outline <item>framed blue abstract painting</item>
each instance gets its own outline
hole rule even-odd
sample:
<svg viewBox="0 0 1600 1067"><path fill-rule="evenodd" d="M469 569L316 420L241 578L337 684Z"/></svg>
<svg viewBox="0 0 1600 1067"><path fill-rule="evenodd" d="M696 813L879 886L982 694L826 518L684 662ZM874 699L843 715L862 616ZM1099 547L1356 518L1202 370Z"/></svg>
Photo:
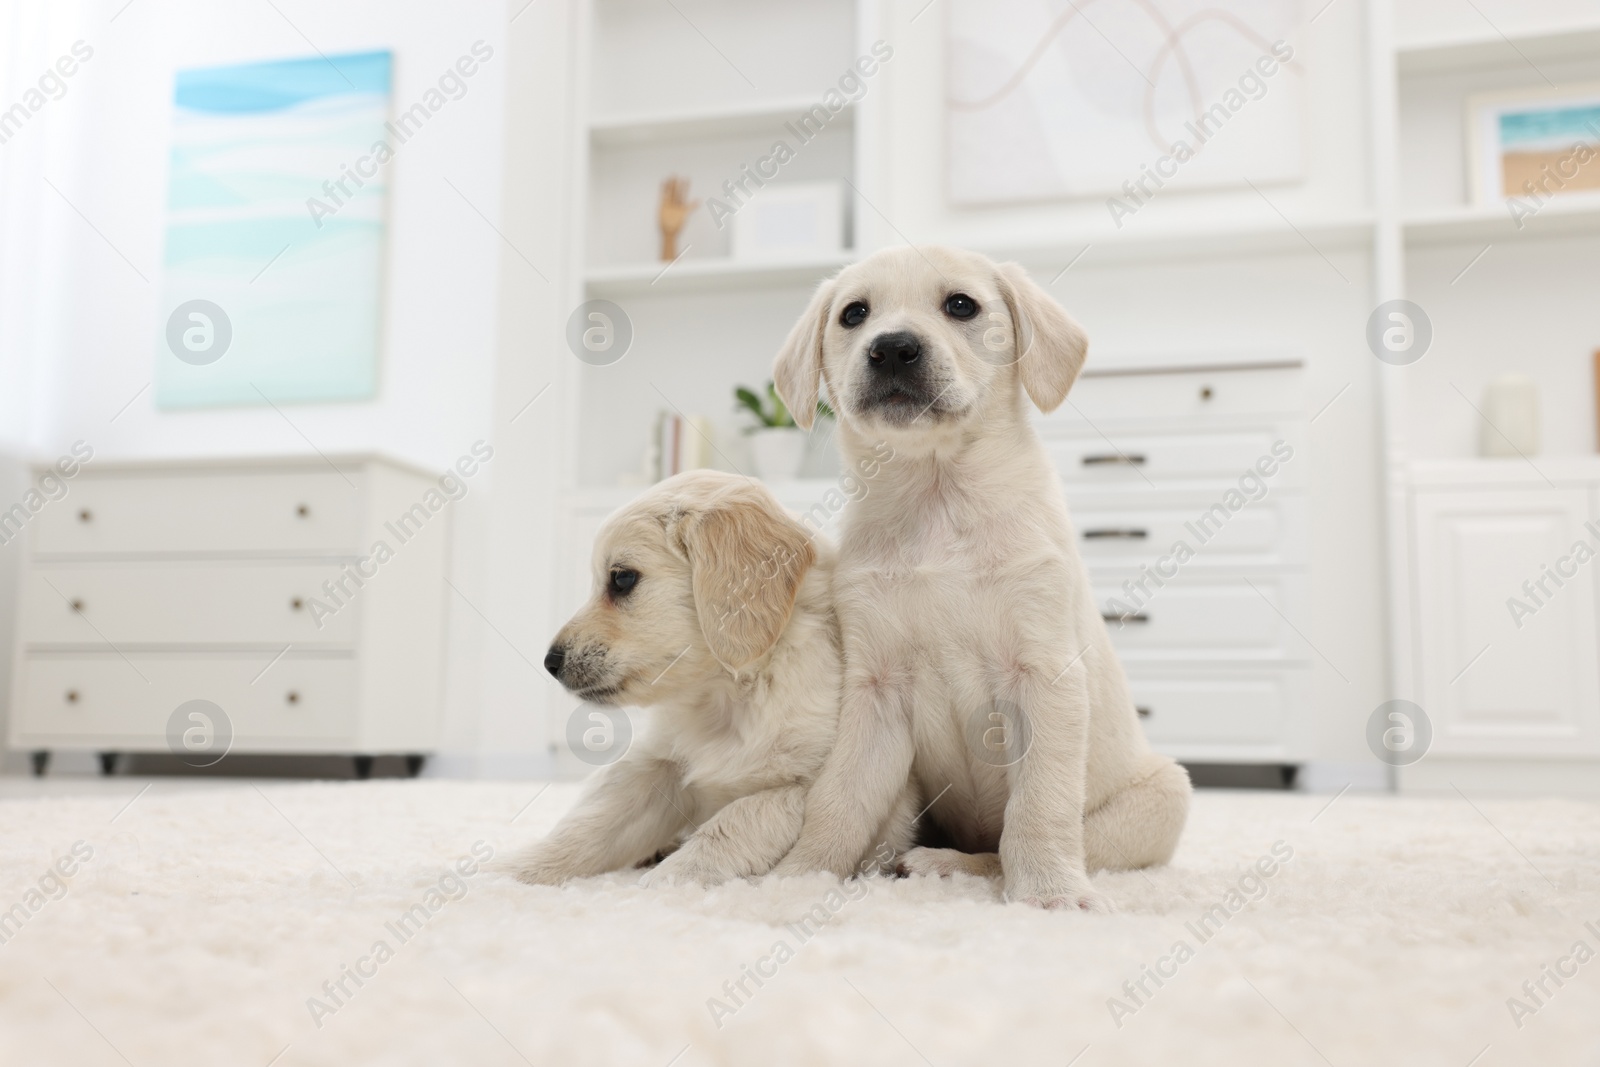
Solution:
<svg viewBox="0 0 1600 1067"><path fill-rule="evenodd" d="M179 71L176 84L155 391L159 409L370 399L376 394L380 340L388 149L385 130L391 86L391 53L373 52Z"/></svg>

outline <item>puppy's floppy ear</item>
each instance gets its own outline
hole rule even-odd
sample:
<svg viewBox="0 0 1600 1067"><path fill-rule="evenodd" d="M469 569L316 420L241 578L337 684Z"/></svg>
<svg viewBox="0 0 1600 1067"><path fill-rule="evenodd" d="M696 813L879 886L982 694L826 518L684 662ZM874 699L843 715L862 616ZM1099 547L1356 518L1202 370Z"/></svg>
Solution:
<svg viewBox="0 0 1600 1067"><path fill-rule="evenodd" d="M815 420L823 355L823 339L834 290L834 280L830 278L820 284L807 307L790 331L775 360L773 374L776 389L799 427L810 430Z"/></svg>
<svg viewBox="0 0 1600 1067"><path fill-rule="evenodd" d="M1065 398L1084 364L1089 340L1081 326L1015 262L998 266L998 284L1012 317L1021 383L1030 398L1043 413L1053 411Z"/></svg>
<svg viewBox="0 0 1600 1067"><path fill-rule="evenodd" d="M693 598L704 638L716 659L731 670L739 670L769 651L781 635L792 613L801 581L815 560L815 550L806 528L784 512L766 490L755 483L729 487L703 506L684 515L677 528L677 536L690 563Z"/></svg>

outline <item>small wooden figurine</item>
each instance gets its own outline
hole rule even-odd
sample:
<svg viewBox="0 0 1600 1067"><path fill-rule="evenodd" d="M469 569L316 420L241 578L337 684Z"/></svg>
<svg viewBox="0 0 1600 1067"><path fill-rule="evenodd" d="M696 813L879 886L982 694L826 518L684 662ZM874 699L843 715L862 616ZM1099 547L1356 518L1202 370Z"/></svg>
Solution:
<svg viewBox="0 0 1600 1067"><path fill-rule="evenodd" d="M677 239L689 215L700 206L700 202L687 200L689 179L670 176L662 182L658 218L661 234L660 259L665 262L670 262L678 257Z"/></svg>

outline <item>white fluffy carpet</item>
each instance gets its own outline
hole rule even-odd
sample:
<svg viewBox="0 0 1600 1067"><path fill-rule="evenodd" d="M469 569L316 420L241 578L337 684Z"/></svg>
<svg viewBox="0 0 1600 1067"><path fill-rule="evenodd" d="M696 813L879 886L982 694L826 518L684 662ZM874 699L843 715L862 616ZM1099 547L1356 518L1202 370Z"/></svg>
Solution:
<svg viewBox="0 0 1600 1067"><path fill-rule="evenodd" d="M823 876L694 890L640 890L618 875L555 890L523 887L506 874L504 859L553 823L577 787L532 785L419 781L150 791L119 814L127 794L0 801L0 910L19 903L0 947L0 1065L29 1065L535 1065L1072 1064L1503 1065L1600 1064L1600 960L1571 956L1576 941L1600 952L1600 807L1576 802L1338 798L1285 795L1202 793L1172 867L1095 877L1121 910L1112 916L1051 913L1000 904L990 883L880 880L844 887ZM59 890L47 871L80 840L94 853ZM497 859L458 883L444 874L482 840ZM349 965L372 974L340 1001L323 991ZM1294 855L1258 883L1247 874L1280 840ZM435 909L408 929L395 924L417 902ZM1207 941L1200 916L1219 903ZM815 914L813 935L789 925ZM1146 966L1173 974L1157 987ZM1545 965L1576 974L1554 983ZM757 987L745 967L772 974ZM1529 1008L1513 1020L1509 997Z"/></svg>

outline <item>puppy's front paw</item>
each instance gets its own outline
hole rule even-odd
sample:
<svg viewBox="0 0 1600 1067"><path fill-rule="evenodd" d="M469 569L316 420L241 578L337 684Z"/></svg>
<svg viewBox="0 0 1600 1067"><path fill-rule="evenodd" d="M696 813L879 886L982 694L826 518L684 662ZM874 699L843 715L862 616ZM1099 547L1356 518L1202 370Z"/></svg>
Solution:
<svg viewBox="0 0 1600 1067"><path fill-rule="evenodd" d="M1058 883L1051 884L1007 886L1006 897L1009 901L1019 902L1048 910L1076 910L1106 914L1116 910L1110 900L1094 888L1086 876L1078 878L1061 879Z"/></svg>
<svg viewBox="0 0 1600 1067"><path fill-rule="evenodd" d="M698 861L681 849L643 874L638 884L646 888L673 885L693 885L708 887L723 883L737 876L707 863Z"/></svg>
<svg viewBox="0 0 1600 1067"><path fill-rule="evenodd" d="M772 873L779 877L791 877L809 873L816 868L811 867L801 858L797 858L792 852L774 867Z"/></svg>
<svg viewBox="0 0 1600 1067"><path fill-rule="evenodd" d="M1023 903L1048 910L1077 910L1107 914L1114 912L1116 908L1104 895L1091 891L1071 894L1039 897L1033 896L1021 898Z"/></svg>
<svg viewBox="0 0 1600 1067"><path fill-rule="evenodd" d="M772 873L780 877L790 877L820 872L831 873L842 880L855 873L855 864L851 860L832 856L825 851L796 845L774 868Z"/></svg>

